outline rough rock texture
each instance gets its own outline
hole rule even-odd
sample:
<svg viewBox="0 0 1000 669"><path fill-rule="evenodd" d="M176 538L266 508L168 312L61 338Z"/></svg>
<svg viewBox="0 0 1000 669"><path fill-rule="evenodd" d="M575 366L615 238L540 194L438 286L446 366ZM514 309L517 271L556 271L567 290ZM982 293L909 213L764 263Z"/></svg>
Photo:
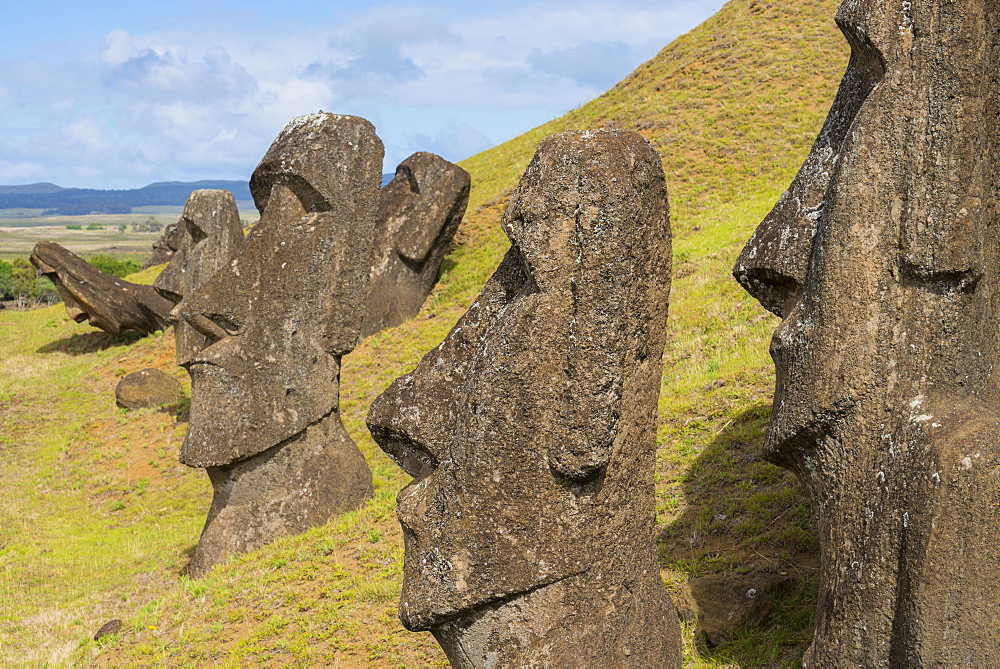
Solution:
<svg viewBox="0 0 1000 669"><path fill-rule="evenodd" d="M399 519L404 528L405 571L399 615L409 630L431 630L455 666L681 666L677 614L660 580L654 546L653 472L656 422L670 278L670 225L660 157L637 133L596 131L561 134L544 140L511 199L502 224L513 245L481 293L443 342L421 360L414 372L395 381L372 405L367 422L376 442L416 480L399 494Z"/></svg>
<svg viewBox="0 0 1000 669"><path fill-rule="evenodd" d="M434 154L418 151L397 166L395 178L381 190L376 232L375 257L371 272L370 289L362 332L365 337L408 320L417 314L437 280L441 263L464 215L468 202L471 179L464 169Z"/></svg>
<svg viewBox="0 0 1000 669"><path fill-rule="evenodd" d="M236 203L231 193L225 190L204 189L193 191L189 196L181 217L177 224L179 245L168 265L155 280L153 286L158 293L175 304L179 303L184 296L206 282L221 268L228 265L242 244L244 237ZM174 326L177 362L182 365L207 346L212 340L190 326L175 309L169 317Z"/></svg>
<svg viewBox="0 0 1000 669"><path fill-rule="evenodd" d="M710 645L715 646L728 642L737 630L761 624L769 615L776 594L789 588L794 580L787 574L761 573L734 577L714 575L691 579L674 599L680 616L684 620L695 625L698 634L704 637Z"/></svg>
<svg viewBox="0 0 1000 669"><path fill-rule="evenodd" d="M116 401L118 406L132 410L136 409L153 407L177 403L183 396L181 385L177 380L159 369L147 368L124 376L117 385L115 391Z"/></svg>
<svg viewBox="0 0 1000 669"><path fill-rule="evenodd" d="M763 242L815 224L816 235L791 235L792 256L809 259L799 291L780 281L764 287L752 280L743 285L766 305L781 305L784 318L770 346L777 371L774 411L764 447L770 460L794 470L811 491L822 554L816 634L804 661L814 666L1000 666L1000 543L997 539L1000 504L1000 405L997 388L1000 239L996 234L998 172L1000 17L993 2L914 0L902 3L844 2L836 18L852 47L852 59L832 115L847 127L828 169L802 173L800 189L819 194L813 222L773 214L765 220L742 256L782 276L781 246Z"/></svg>
<svg viewBox="0 0 1000 669"><path fill-rule="evenodd" d="M97 641L106 636L120 632L123 626L123 621L120 619L112 619L106 623L97 631L93 637L94 640Z"/></svg>
<svg viewBox="0 0 1000 669"><path fill-rule="evenodd" d="M52 281L63 300L67 313L76 322L88 321L94 326L116 336L127 330L135 330L148 334L168 327L167 318L173 304L159 295L151 286L138 285L110 275L94 267L78 256L53 242L38 241L29 258L38 271Z"/></svg>
<svg viewBox="0 0 1000 669"><path fill-rule="evenodd" d="M187 465L207 468L214 487L213 506L188 571L196 576L233 553L257 548L279 535L296 532L326 521L332 514L359 506L372 492L368 466L342 426L338 411L340 360L357 343L367 294L383 149L370 123L360 118L320 113L293 119L274 142L251 177L250 187L262 217L231 262L177 305L181 317L214 342L184 364L192 378L191 418L179 459Z"/></svg>
<svg viewBox="0 0 1000 669"><path fill-rule="evenodd" d="M181 222L174 224L170 224L166 226L162 235L152 246L152 254L142 268L145 269L153 266L170 262L178 251L185 250L185 245L190 242L190 238L186 236Z"/></svg>

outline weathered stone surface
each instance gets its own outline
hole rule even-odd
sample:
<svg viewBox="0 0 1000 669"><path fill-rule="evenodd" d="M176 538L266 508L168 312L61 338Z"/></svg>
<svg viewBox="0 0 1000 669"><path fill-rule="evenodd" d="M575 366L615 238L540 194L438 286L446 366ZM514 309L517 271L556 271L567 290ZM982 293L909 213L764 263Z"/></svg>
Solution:
<svg viewBox="0 0 1000 669"><path fill-rule="evenodd" d="M177 403L183 396L181 385L177 380L160 370L153 368L147 368L124 376L116 386L115 395L118 406L132 410L167 405Z"/></svg>
<svg viewBox="0 0 1000 669"><path fill-rule="evenodd" d="M754 281L743 284L754 296L785 314L770 346L777 371L774 409L764 448L770 460L794 470L811 492L822 552L816 631L805 663L820 666L1000 666L1000 543L997 538L1000 503L1000 400L997 389L1000 238L996 237L998 173L1000 16L995 5L978 0L900 2L845 2L836 16L853 52L834 114L847 126L833 158L821 158L830 168L803 175L817 200L815 222L787 222L787 229L815 227L815 235L792 236L795 258L809 258L800 291L780 282L763 289ZM743 255L782 276L781 247L757 242L782 237L781 215L767 218ZM808 218L808 206L794 215Z"/></svg>
<svg viewBox="0 0 1000 669"><path fill-rule="evenodd" d="M370 289L362 332L365 337L408 320L417 314L437 280L441 263L464 215L468 201L471 179L464 169L434 154L418 151L397 166L395 178L381 190L376 231L375 258L371 272Z"/></svg>
<svg viewBox="0 0 1000 669"><path fill-rule="evenodd" d="M134 330L148 334L168 327L167 317L173 305L158 294L153 287L135 284L102 272L71 252L53 242L38 241L29 258L37 270L52 281L63 300L68 315L77 322L89 321L94 326L116 336L127 330Z"/></svg>
<svg viewBox="0 0 1000 669"><path fill-rule="evenodd" d="M93 637L94 640L97 641L106 636L120 632L123 626L123 623L121 619L112 619L106 623L97 631Z"/></svg>
<svg viewBox="0 0 1000 669"><path fill-rule="evenodd" d="M639 135L625 131L564 133L544 140L511 199L502 224L513 245L479 296L441 344L422 359L414 372L396 380L372 405L367 423L378 444L416 480L399 494L399 519L404 528L405 572L399 615L409 630L431 630L455 666L680 666L680 637L676 612L661 582L654 549L653 471L656 421L670 277L670 227L664 179L659 156Z"/></svg>
<svg viewBox="0 0 1000 669"><path fill-rule="evenodd" d="M357 344L366 299L383 151L372 125L360 118L320 113L293 119L274 142L251 177L250 187L262 217L231 262L182 299L177 313L213 343L184 363L192 378L191 422L179 458L187 465L207 468L214 487L213 506L188 571L197 576L232 553L257 548L279 535L301 531L363 502L371 493L371 475L361 455L344 430L338 412L340 358Z"/></svg>
<svg viewBox="0 0 1000 669"><path fill-rule="evenodd" d="M166 225L163 233L159 239L153 243L151 256L143 266L143 269L170 262L178 251L186 251L186 244L190 244L190 237L186 236L182 223Z"/></svg>
<svg viewBox="0 0 1000 669"><path fill-rule="evenodd" d="M193 191L189 196L181 217L177 224L179 242L177 251L152 285L160 295L176 304L198 287L206 282L221 268L228 265L242 244L244 237L236 203L231 193L225 190L204 189ZM210 339L190 326L175 308L168 317L174 326L177 362L182 365L210 344Z"/></svg>
<svg viewBox="0 0 1000 669"><path fill-rule="evenodd" d="M734 577L714 575L691 579L674 599L680 618L696 626L697 633L705 638L710 645L715 646L728 642L738 630L758 625L770 614L775 595L791 587L794 580L786 574L761 573Z"/></svg>

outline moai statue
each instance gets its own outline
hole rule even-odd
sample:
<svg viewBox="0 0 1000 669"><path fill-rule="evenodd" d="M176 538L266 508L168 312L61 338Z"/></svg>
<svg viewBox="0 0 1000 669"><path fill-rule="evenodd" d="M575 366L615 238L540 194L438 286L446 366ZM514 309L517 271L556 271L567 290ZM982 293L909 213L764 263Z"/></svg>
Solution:
<svg viewBox="0 0 1000 669"><path fill-rule="evenodd" d="M79 324L89 320L90 324L115 337L129 329L147 334L167 328L172 303L160 296L151 286L135 284L105 273L56 243L47 241L38 241L31 254L30 261L41 274L51 280L62 298L68 315Z"/></svg>
<svg viewBox="0 0 1000 669"><path fill-rule="evenodd" d="M294 533L322 523L336 513L357 507L372 494L371 476L364 459L342 425L338 409L340 359L357 344L366 297L383 152L382 144L370 123L355 117L319 113L293 119L276 139L253 174L249 186L262 217L231 262L186 296L177 309L188 324L214 342L185 363L192 380L191 417L179 459L189 466L206 468L214 488L213 503L188 572L197 577L231 554L257 549L280 535Z"/></svg>
<svg viewBox="0 0 1000 669"><path fill-rule="evenodd" d="M997 384L1000 283L1000 238L996 235L1000 85L1000 14L985 0L878 2L851 1L842 4L836 20L853 48L849 66L824 133L800 173L773 213L765 219L738 261L733 273L753 296L784 317L770 345L777 375L773 412L764 447L769 460L793 470L810 490L822 552L815 637L804 661L808 666L1000 666L1000 445L1000 401Z"/></svg>
<svg viewBox="0 0 1000 669"><path fill-rule="evenodd" d="M371 270L370 291L361 333L365 337L408 320L417 314L436 282L442 261L464 215L468 201L471 179L464 169L434 154L418 151L397 166L395 178L381 190L377 222L374 265Z"/></svg>
<svg viewBox="0 0 1000 669"><path fill-rule="evenodd" d="M639 134L615 131L566 132L543 141L512 197L501 224L513 244L481 294L440 345L424 357L413 372L397 380L373 403L367 421L375 441L415 480L399 494L398 517L404 529L405 569L399 616L409 630L431 630L454 666L681 666L678 616L661 582L653 540L655 530L653 477L656 423L670 279L670 226L661 158Z"/></svg>
<svg viewBox="0 0 1000 669"><path fill-rule="evenodd" d="M143 266L143 269L170 262L178 251L184 251L190 243L190 238L185 234L182 222L166 225L163 233L159 239L153 243L151 256Z"/></svg>
<svg viewBox="0 0 1000 669"><path fill-rule="evenodd" d="M177 224L179 243L167 266L155 280L153 286L158 293L175 304L206 282L219 270L228 265L242 244L244 237L236 203L229 190L194 190L189 196L181 217ZM190 326L175 308L169 317L174 326L177 362L181 366L213 341Z"/></svg>

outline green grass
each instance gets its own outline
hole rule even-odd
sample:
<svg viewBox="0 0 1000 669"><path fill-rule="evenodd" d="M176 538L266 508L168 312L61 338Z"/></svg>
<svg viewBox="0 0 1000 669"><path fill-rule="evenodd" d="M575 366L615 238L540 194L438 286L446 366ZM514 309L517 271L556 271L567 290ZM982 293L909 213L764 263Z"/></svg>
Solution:
<svg viewBox="0 0 1000 669"><path fill-rule="evenodd" d="M365 507L313 530L236 559L196 583L180 577L211 496L205 475L175 464L185 411L121 413L109 397L119 376L147 365L172 371L170 334L130 342L113 340L67 321L57 309L0 314L0 464L6 474L0 488L0 656L11 663L346 665L417 666L443 664L443 656L429 635L406 633L394 617L403 557L394 497L408 480L369 439L363 419L373 398L440 341L474 298L508 246L498 223L504 204L541 138L562 130L611 126L638 130L660 151L667 176L674 231L674 272L660 409L657 466L658 545L664 582L672 588L697 575L782 569L796 574L804 585L781 597L764 627L739 633L721 648L705 648L686 630L686 662L691 666L795 665L808 643L815 603L816 548L805 493L791 475L762 461L758 453L769 413L773 371L766 347L777 321L748 297L728 274L744 241L794 175L825 116L846 61L846 48L833 23L834 0L790 0L782 4L731 0L718 15L672 44L606 94L559 119L462 163L474 178L469 210L433 295L414 320L370 338L344 360L341 409L345 424L372 468L376 495ZM88 637L112 616L126 621L122 632L97 644ZM159 269L141 274L148 284Z"/></svg>

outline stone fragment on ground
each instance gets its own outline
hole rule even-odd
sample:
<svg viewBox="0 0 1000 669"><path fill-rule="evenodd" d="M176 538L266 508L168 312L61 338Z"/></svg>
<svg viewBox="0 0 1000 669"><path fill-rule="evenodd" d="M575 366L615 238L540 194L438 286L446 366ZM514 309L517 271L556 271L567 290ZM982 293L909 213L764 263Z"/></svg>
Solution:
<svg viewBox="0 0 1000 669"><path fill-rule="evenodd" d="M168 374L158 369L148 368L125 375L118 383L115 390L116 404L121 407L132 410L177 404L183 397L183 392L180 382Z"/></svg>
<svg viewBox="0 0 1000 669"><path fill-rule="evenodd" d="M770 613L775 596L793 587L794 579L787 574L760 573L736 576L713 575L691 579L676 596L674 600L682 620L696 625L697 634L704 637L710 646L717 646L730 641L735 632L764 622Z"/></svg>

